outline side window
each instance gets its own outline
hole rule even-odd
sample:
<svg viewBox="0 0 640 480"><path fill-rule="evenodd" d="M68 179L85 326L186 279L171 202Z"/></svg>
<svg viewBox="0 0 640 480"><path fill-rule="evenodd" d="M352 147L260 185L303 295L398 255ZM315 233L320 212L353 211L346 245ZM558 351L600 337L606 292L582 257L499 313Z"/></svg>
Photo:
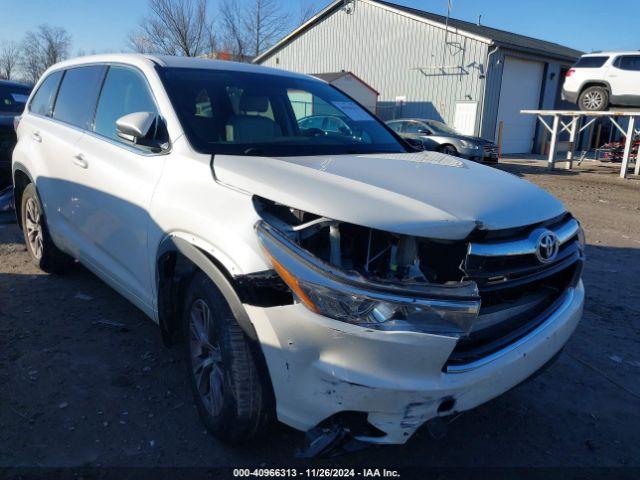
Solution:
<svg viewBox="0 0 640 480"><path fill-rule="evenodd" d="M34 95L29 105L29 109L32 113L45 116L50 116L53 108L53 104L60 80L62 77L62 71L57 71L50 74L42 83Z"/></svg>
<svg viewBox="0 0 640 480"><path fill-rule="evenodd" d="M640 55L629 55L625 56L621 56L616 59L616 66L622 70L635 71L640 71Z"/></svg>
<svg viewBox="0 0 640 480"><path fill-rule="evenodd" d="M582 57L572 66L575 68L599 68L603 66L609 58L608 56L585 56L587 57Z"/></svg>
<svg viewBox="0 0 640 480"><path fill-rule="evenodd" d="M402 122L392 122L394 123L390 123L388 126L397 133L401 133L402 128Z"/></svg>
<svg viewBox="0 0 640 480"><path fill-rule="evenodd" d="M287 92L288 99L296 117L299 121L300 118L314 116L335 116L339 117L345 115L338 108L319 97L302 90L298 90L288 89Z"/></svg>
<svg viewBox="0 0 640 480"><path fill-rule="evenodd" d="M116 133L116 121L121 117L128 114L138 112L147 112L158 113L156 106L143 76L135 70L127 67L111 66L108 71L97 106L94 124L94 132L104 136L125 143ZM207 107L203 104L201 113L205 114Z"/></svg>
<svg viewBox="0 0 640 480"><path fill-rule="evenodd" d="M300 128L305 129L309 129L313 128L322 129L325 117L313 116L315 117L307 117L302 119L298 122Z"/></svg>
<svg viewBox="0 0 640 480"><path fill-rule="evenodd" d="M410 134L419 134L421 129L422 129L421 125L417 122L406 122L405 125L404 132Z"/></svg>
<svg viewBox="0 0 640 480"><path fill-rule="evenodd" d="M92 121L98 94L105 67L101 66L87 66L83 67L71 68L65 72L54 107L53 118L84 129L90 129Z"/></svg>

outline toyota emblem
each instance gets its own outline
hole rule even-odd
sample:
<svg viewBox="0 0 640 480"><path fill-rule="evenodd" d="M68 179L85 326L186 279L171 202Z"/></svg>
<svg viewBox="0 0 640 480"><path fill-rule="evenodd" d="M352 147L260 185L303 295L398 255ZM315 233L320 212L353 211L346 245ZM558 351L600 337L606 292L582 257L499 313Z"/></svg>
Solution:
<svg viewBox="0 0 640 480"><path fill-rule="evenodd" d="M548 263L554 261L559 251L559 240L555 233L549 231L545 231L538 237L536 249L536 256L541 263Z"/></svg>

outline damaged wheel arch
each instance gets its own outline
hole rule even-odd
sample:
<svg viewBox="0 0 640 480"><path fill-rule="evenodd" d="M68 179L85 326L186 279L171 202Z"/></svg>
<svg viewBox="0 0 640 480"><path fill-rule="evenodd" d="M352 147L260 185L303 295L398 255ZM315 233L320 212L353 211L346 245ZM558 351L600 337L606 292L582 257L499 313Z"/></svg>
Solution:
<svg viewBox="0 0 640 480"><path fill-rule="evenodd" d="M171 344L179 339L179 318L182 307L186 285L195 272L199 270L205 273L222 293L243 331L254 342L258 340L255 330L243 306L233 278L220 262L214 258L186 240L177 236L169 236L164 239L159 248L156 258L156 283L158 310L158 318L165 343Z"/></svg>

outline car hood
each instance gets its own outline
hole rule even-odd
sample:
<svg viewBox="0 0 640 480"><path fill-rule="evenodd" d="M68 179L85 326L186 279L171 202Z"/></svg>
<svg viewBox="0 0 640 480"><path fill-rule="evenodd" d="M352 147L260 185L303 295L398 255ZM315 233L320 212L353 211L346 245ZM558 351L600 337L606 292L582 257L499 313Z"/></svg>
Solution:
<svg viewBox="0 0 640 480"><path fill-rule="evenodd" d="M492 142L479 137L473 136L462 135L438 134L433 134L434 137L442 138L446 138L459 140L463 140L480 144L489 144L494 142Z"/></svg>
<svg viewBox="0 0 640 480"><path fill-rule="evenodd" d="M224 184L300 210L355 224L397 233L443 239L463 239L475 228L494 230L522 226L547 220L563 213L566 209L559 201L538 187L513 175L472 162L434 152L398 154L339 155L274 158L270 157L215 155L213 166L216 179Z"/></svg>

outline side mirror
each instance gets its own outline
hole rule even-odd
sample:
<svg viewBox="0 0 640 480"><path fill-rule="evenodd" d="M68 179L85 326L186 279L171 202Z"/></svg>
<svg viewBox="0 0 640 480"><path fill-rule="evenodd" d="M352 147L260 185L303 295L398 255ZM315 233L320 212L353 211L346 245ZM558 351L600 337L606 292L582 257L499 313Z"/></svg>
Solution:
<svg viewBox="0 0 640 480"><path fill-rule="evenodd" d="M418 132L420 135L424 135L427 136L431 135L430 131L429 131L425 129L419 129Z"/></svg>
<svg viewBox="0 0 640 480"><path fill-rule="evenodd" d="M424 150L424 144L419 140L414 138L408 137L403 137L406 143L407 143L412 147L417 150Z"/></svg>
<svg viewBox="0 0 640 480"><path fill-rule="evenodd" d="M123 139L134 144L145 146L157 151L168 149L168 142L162 139L167 137L165 128L161 118L156 113L150 112L135 112L123 116L116 120L116 131L118 136Z"/></svg>

